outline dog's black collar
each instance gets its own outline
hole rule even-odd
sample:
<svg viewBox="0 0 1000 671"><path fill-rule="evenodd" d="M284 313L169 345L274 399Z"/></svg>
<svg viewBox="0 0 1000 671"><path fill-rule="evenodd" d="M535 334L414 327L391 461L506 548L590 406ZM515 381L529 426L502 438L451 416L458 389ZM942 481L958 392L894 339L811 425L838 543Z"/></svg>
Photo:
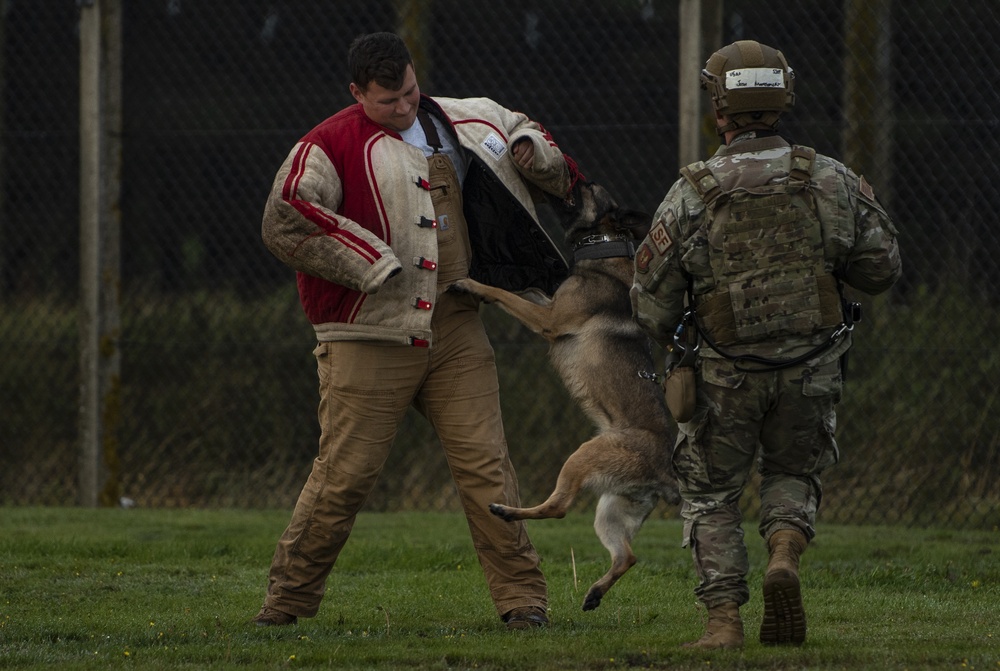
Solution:
<svg viewBox="0 0 1000 671"><path fill-rule="evenodd" d="M574 262L584 260L620 257L634 258L636 253L635 240L623 235L613 236L606 234L586 236L574 245Z"/></svg>

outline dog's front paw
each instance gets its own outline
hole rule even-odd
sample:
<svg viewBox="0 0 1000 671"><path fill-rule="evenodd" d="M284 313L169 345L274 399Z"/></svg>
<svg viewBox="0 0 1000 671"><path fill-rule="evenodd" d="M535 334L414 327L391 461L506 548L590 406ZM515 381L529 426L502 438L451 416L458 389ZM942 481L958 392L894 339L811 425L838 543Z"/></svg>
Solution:
<svg viewBox="0 0 1000 671"><path fill-rule="evenodd" d="M447 291L452 293L469 295L477 297L484 303L488 304L494 301L485 294L490 289L485 287L474 280L466 278L458 280L447 287Z"/></svg>
<svg viewBox="0 0 1000 671"><path fill-rule="evenodd" d="M447 287L447 291L451 293L464 294L473 294L475 293L470 285L468 280L462 279L451 284Z"/></svg>

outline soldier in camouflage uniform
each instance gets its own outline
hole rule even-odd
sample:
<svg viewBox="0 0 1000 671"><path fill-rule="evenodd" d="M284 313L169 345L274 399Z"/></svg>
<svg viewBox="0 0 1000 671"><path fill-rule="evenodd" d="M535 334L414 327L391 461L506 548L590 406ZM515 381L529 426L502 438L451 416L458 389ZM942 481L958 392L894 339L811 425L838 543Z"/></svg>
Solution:
<svg viewBox="0 0 1000 671"><path fill-rule="evenodd" d="M748 602L748 562L739 503L756 457L761 479L760 531L770 554L763 587L764 613L759 639L766 644L799 644L805 640L806 625L798 574L799 557L812 537L821 494L820 473L838 461L835 408L844 385L841 358L851 346L852 307L842 301L841 282L872 295L888 290L902 273L895 228L866 180L837 161L806 147L791 145L776 132L779 116L793 105L793 73L780 51L753 41L739 41L713 53L702 73L703 86L711 92L723 146L709 160L684 167L656 213L653 227L637 253L632 300L636 320L668 351L679 328L700 333L701 345L696 368L696 402L693 418L680 422L673 460L683 499L684 546L690 548L700 583L694 592L710 613L704 636L686 645L702 648L742 647L744 630L738 607Z"/></svg>

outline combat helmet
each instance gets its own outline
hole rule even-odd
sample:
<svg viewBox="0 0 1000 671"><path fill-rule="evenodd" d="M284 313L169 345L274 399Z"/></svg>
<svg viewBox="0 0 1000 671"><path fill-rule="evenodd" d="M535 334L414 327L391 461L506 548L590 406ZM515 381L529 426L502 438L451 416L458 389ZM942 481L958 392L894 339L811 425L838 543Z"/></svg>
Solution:
<svg viewBox="0 0 1000 671"><path fill-rule="evenodd" d="M719 130L719 134L754 123L762 123L773 128L777 126L781 113L790 110L794 104L794 73L780 51L752 40L741 40L726 46L712 54L701 73L702 88L709 90L715 111L730 117L731 123Z"/></svg>

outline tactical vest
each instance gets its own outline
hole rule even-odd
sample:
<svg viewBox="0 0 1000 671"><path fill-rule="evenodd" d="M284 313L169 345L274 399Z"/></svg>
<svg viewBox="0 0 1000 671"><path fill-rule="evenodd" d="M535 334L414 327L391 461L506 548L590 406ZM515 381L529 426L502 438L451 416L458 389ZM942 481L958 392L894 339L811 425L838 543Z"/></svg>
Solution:
<svg viewBox="0 0 1000 671"><path fill-rule="evenodd" d="M727 190L709 167L700 161L681 169L681 174L695 189L706 206L706 218L703 229L709 243L709 254L715 289L694 298L700 326L715 343L721 346L754 343L806 335L839 325L843 319L837 280L825 270L822 230L809 189L815 158L815 149L795 145L785 159L789 178L777 183L766 183L774 174L773 170L740 174Z"/></svg>

